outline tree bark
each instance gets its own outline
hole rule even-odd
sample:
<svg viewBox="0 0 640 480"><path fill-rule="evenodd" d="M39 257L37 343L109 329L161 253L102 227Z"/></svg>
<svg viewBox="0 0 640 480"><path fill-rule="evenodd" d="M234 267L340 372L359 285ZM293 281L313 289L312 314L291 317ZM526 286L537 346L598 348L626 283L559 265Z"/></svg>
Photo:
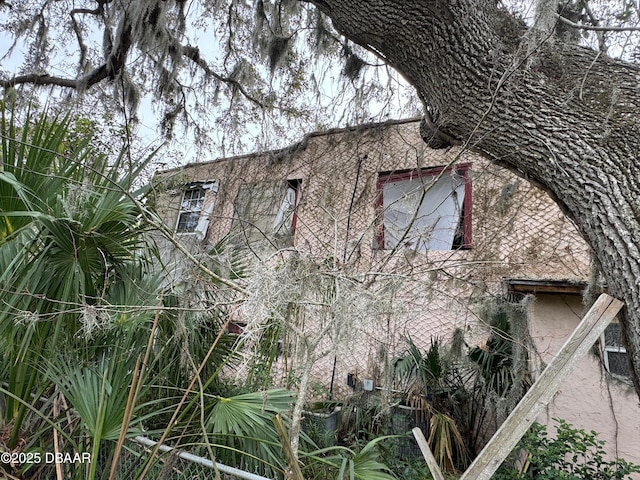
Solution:
<svg viewBox="0 0 640 480"><path fill-rule="evenodd" d="M609 293L625 302L622 322L636 390L640 396L640 171L637 160L640 144L639 112L640 108L640 69L637 65L609 58L599 53L528 28L487 0L417 0L411 3L392 0L310 0L332 19L336 28L348 38L374 52L404 75L415 87L431 118L441 131L524 177L541 185L576 224L592 248L608 286Z"/></svg>

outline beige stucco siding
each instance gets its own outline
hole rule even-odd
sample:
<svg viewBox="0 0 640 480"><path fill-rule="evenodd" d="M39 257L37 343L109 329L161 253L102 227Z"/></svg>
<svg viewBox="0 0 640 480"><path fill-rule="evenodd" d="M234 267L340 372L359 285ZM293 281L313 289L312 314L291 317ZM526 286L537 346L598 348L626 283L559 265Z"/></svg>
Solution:
<svg viewBox="0 0 640 480"><path fill-rule="evenodd" d="M483 337L484 327L475 315L474 299L502 292L502 277L514 277L578 279L588 275L588 251L573 226L543 192L531 184L471 153L454 149L432 150L426 147L419 136L419 122L407 121L311 135L295 148L286 151L262 153L195 164L161 173L156 176L160 212L168 226L176 226L183 185L196 181L218 181L218 187L206 237L201 239L192 234L178 235L178 239L190 242L191 248L205 250L229 233L234 213L234 201L241 185L287 179L301 180L294 241L295 251L320 259L331 258L346 275L371 274L369 278L401 278L402 282L388 311L380 313L375 325L365 322L337 357L336 388L344 390L346 373L357 373L360 378L371 377L378 383L385 383L379 375L379 359L382 352L392 356L405 347L401 336L410 336L420 345L428 345L431 337L448 338L454 329L463 328L472 342ZM416 252L399 248L392 256L376 247L380 228L380 214L377 185L380 173L469 164L472 193L472 248L465 250ZM333 356L317 366L317 381L328 385L330 375L325 367L334 365ZM175 271L183 271L184 265L174 253L168 260L180 266ZM267 248L264 257L274 253Z"/></svg>
<svg viewBox="0 0 640 480"><path fill-rule="evenodd" d="M553 418L563 418L578 428L597 431L601 440L605 440L607 453L640 464L640 409L637 396L631 384L613 377L606 372L599 354L600 345L595 345L590 354L574 368L570 376L563 383L555 396L539 419L542 423L553 424ZM529 323L535 347L532 359L536 364L535 370L540 367L540 362L549 363L583 316L584 310L580 296L552 295L540 295L531 306Z"/></svg>
<svg viewBox="0 0 640 480"><path fill-rule="evenodd" d="M432 337L447 339L456 328L462 329L471 346L486 337L486 327L476 315L478 300L505 293L504 277L578 281L589 277L589 250L576 229L544 192L528 181L469 152L456 149L429 150L420 139L418 121L403 121L308 135L300 145L285 151L261 153L194 164L156 174L156 206L166 225L175 227L184 186L190 182L217 181L218 192L209 191L207 201L215 201L206 235L180 234L175 238L188 243L191 252L203 252L229 234L234 214L234 202L241 186L261 182L300 180L293 245L275 255L272 247L252 251L275 266L281 260L296 254L329 263L334 273L380 285L397 280L392 300L372 318L349 319L349 336L314 364L314 385L325 390L334 378L334 396L352 392L346 385L347 373L374 380L376 386L389 387L383 362L404 349L403 336L410 336L420 345L427 347ZM419 252L401 248L393 253L377 248L381 215L377 184L381 173L469 164L472 193L472 241L470 249ZM607 380L595 356L590 356L555 397L543 420L558 416L587 429L597 429L618 454L640 462L640 436L637 400L626 385ZM532 306L530 326L539 359L547 362L578 321L582 311L578 300L566 297L543 297ZM160 239L165 260L178 277L189 270L188 262Z"/></svg>

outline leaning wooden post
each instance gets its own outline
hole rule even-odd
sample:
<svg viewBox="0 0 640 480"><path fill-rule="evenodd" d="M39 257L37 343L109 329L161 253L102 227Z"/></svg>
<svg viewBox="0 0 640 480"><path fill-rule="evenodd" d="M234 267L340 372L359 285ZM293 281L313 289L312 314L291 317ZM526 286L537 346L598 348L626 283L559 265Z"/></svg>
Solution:
<svg viewBox="0 0 640 480"><path fill-rule="evenodd" d="M562 381L566 378L581 358L584 357L622 307L624 303L603 293L591 308L551 362L521 400L485 447L459 480L489 480L554 395Z"/></svg>
<svg viewBox="0 0 640 480"><path fill-rule="evenodd" d="M434 456L422 431L419 427L412 428L412 431L414 436L431 473L433 480L444 480L444 477Z"/></svg>
<svg viewBox="0 0 640 480"><path fill-rule="evenodd" d="M289 464L289 471L285 473L285 479L298 480L304 480L298 460L291 446L288 434L284 425L280 413L273 418L273 422L280 439L280 441Z"/></svg>

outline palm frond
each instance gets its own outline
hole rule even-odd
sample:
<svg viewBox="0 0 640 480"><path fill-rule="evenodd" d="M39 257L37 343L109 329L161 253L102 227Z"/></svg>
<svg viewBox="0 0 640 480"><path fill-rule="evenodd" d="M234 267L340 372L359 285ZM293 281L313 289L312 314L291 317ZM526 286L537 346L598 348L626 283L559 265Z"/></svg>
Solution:
<svg viewBox="0 0 640 480"><path fill-rule="evenodd" d="M282 467L286 464L281 452L280 444L272 419L279 413L288 411L294 399L289 391L281 389L275 389L262 392L252 392L229 397L214 397L210 410L207 417L206 426L209 432L215 435L218 444L226 446L226 453L220 452L221 458L228 458L239 464L251 469L270 470L261 465L261 461Z"/></svg>

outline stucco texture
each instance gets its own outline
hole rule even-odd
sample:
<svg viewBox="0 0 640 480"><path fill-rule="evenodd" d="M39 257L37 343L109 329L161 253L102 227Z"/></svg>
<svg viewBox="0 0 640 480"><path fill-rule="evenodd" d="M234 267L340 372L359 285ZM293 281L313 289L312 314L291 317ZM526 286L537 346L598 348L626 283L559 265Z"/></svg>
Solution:
<svg viewBox="0 0 640 480"><path fill-rule="evenodd" d="M554 418L562 418L578 428L598 431L600 439L606 441L606 451L613 457L621 457L640 464L640 407L632 385L607 373L603 364L599 343L573 370L570 375L563 383L543 414L539 418L540 422L552 425ZM535 352L532 356L532 361L536 363L534 370L538 370L542 363L548 364L577 325L585 312L581 297L573 295L539 295L535 302L531 305L530 318L531 335L535 345Z"/></svg>

